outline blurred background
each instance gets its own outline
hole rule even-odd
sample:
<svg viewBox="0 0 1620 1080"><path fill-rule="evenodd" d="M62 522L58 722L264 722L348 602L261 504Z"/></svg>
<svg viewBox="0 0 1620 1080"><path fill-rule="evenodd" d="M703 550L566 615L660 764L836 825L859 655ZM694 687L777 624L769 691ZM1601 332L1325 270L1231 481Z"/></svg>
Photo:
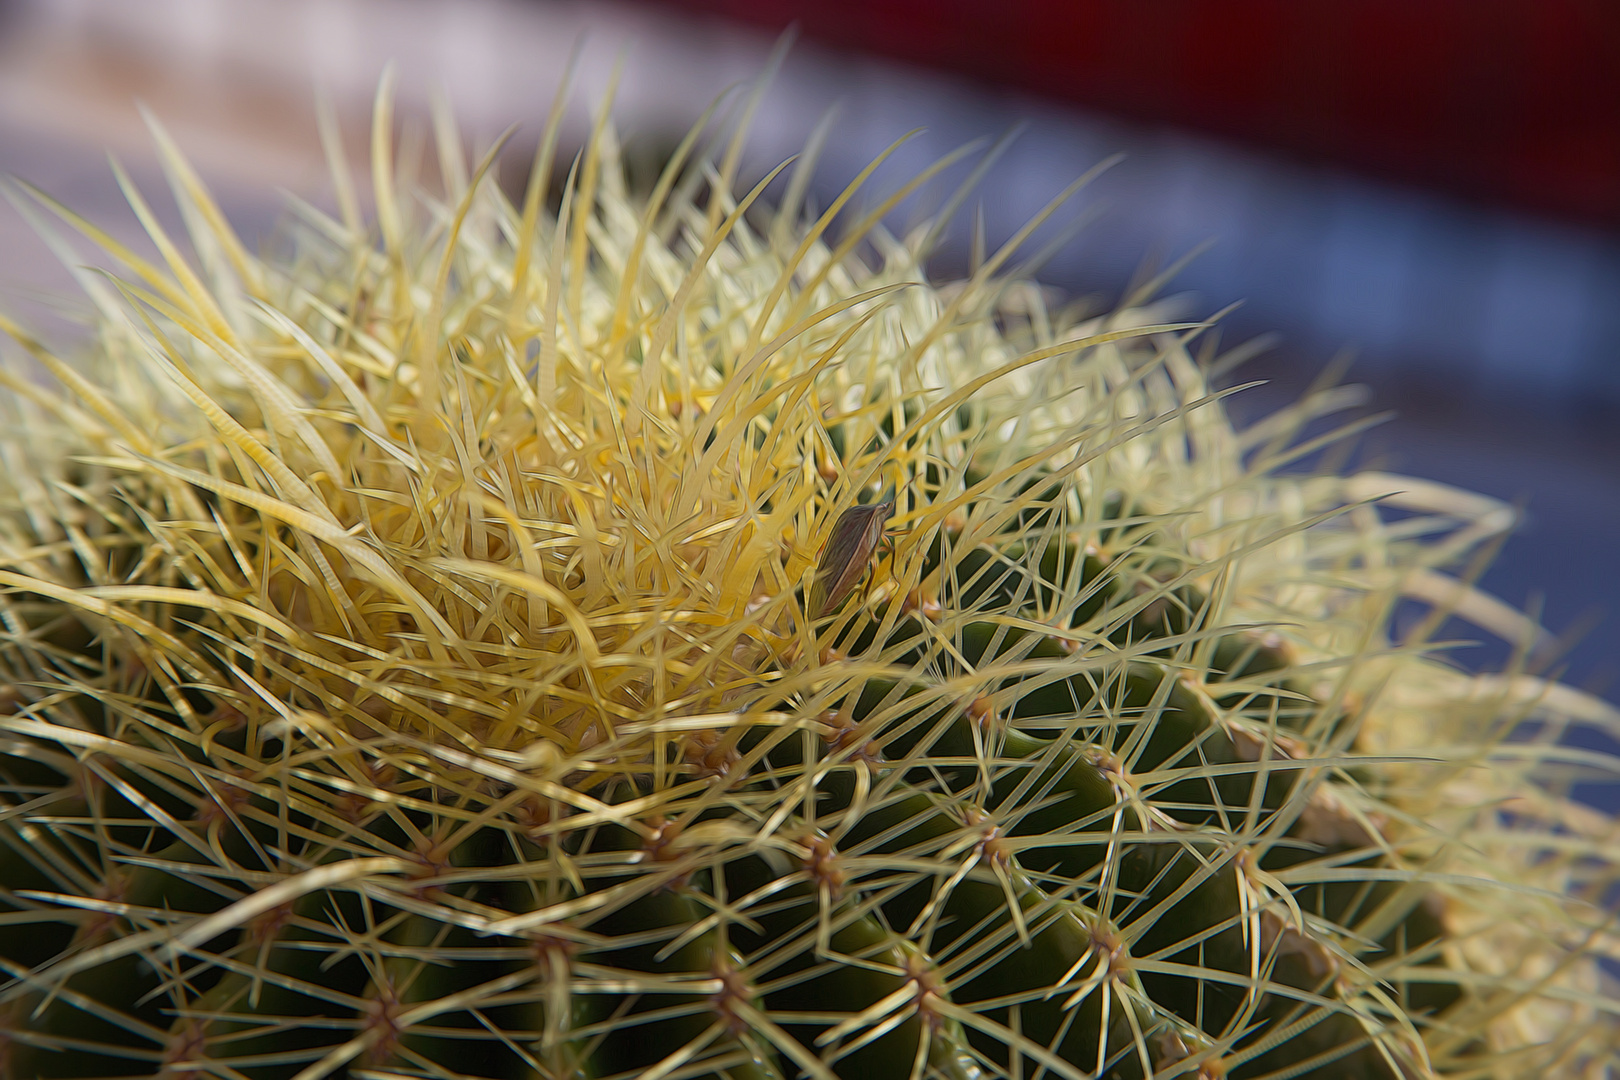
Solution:
<svg viewBox="0 0 1620 1080"><path fill-rule="evenodd" d="M1620 703L1620 5L1610 0L1154 0L686 0L568 3L557 0L0 0L0 171L29 180L125 238L140 234L105 161L110 150L154 198L162 186L137 101L159 115L251 242L268 239L284 212L283 190L326 206L328 176L314 121L317 86L333 104L360 172L372 95L385 64L395 64L403 122L428 128L432 95L441 93L479 149L511 122L522 124L503 165L503 181L517 186L571 52L581 56L565 137L577 142L622 60L615 113L632 155L655 161L719 93L755 79L790 24L798 33L755 117L745 180L799 151L831 109L832 123L813 186L823 206L872 156L918 127L882 174L890 187L957 146L1023 129L979 187L985 234L994 246L1081 173L1120 150L1126 155L1073 203L1089 224L1040 271L1047 283L1105 306L1200 248L1162 289L1198 316L1244 302L1223 320L1225 344L1276 330L1277 344L1236 376L1270 380L1233 406L1251 419L1300 392L1337 354L1354 352L1348 378L1369 387L1369 409L1397 414L1362 440L1358 461L1470 487L1523 505L1526 519L1482 582L1510 604L1535 608L1558 640L1545 651L1569 680ZM19 213L0 207L0 305L48 331L73 294L70 279ZM968 261L966 222L948 236L935 269L948 276ZM1480 644L1454 653L1465 664L1500 663L1507 650Z"/></svg>

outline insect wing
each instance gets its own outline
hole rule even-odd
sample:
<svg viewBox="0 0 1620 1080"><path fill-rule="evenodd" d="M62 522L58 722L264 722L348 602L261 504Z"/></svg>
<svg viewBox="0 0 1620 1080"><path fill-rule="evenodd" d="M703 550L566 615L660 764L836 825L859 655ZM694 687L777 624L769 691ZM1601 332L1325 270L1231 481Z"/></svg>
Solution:
<svg viewBox="0 0 1620 1080"><path fill-rule="evenodd" d="M843 512L835 523L821 556L812 590L811 618L820 618L836 608L851 592L867 571L872 556L882 538L887 520L894 514L894 501L890 500L872 505L851 507Z"/></svg>

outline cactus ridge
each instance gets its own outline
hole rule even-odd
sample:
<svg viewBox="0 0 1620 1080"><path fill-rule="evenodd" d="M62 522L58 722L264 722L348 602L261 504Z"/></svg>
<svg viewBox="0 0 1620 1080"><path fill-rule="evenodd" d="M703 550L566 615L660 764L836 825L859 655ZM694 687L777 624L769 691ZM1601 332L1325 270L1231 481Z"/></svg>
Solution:
<svg viewBox="0 0 1620 1080"><path fill-rule="evenodd" d="M1576 728L1620 732L1613 709L1529 673L1539 630L1449 576L1512 522L1499 503L1402 478L1289 470L1358 424L1332 420L1354 395L1329 387L1249 430L1235 429L1207 372L1221 368L1216 329L1140 305L1102 314L1058 306L1011 265L1027 234L945 286L922 273L936 229L891 236L884 217L949 161L852 214L869 172L820 216L804 213L802 178L768 211L759 185L735 196L735 153L691 163L702 128L683 144L649 196L630 191L604 118L548 210L555 120L522 200L511 201L444 135L441 196L406 197L384 92L373 130L372 225L340 168L337 218L303 205L288 253L251 255L160 127L154 130L188 235L173 239L126 182L158 256L141 256L37 191L30 212L66 253L51 216L116 262L114 278L83 272L96 337L73 363L5 319L35 368L7 367L0 524L0 1073L8 1077L503 1078L1330 1078L1589 1076L1620 1061L1620 1003L1600 960L1614 956L1612 824L1569 799L1575 780L1613 782L1616 762L1557 743ZM872 557L864 586L817 591L827 539L850 507L887 498L892 553L845 542L838 558ZM1469 676L1444 663L1433 633L1452 614L1525 644L1507 675ZM1395 614L1416 597L1428 605L1415 631L1395 636Z"/></svg>

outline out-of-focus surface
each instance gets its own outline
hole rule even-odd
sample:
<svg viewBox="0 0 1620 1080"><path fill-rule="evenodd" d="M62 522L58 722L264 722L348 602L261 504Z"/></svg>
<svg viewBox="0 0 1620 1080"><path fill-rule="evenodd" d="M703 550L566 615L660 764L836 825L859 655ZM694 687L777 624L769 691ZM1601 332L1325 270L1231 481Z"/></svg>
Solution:
<svg viewBox="0 0 1620 1080"><path fill-rule="evenodd" d="M796 23L807 38L953 72L1147 123L1169 123L1456 193L1508 203L1609 227L1620 227L1620 5L1603 0L1057 0L663 0L683 10L720 14L774 31Z"/></svg>
<svg viewBox="0 0 1620 1080"><path fill-rule="evenodd" d="M1262 330L1282 330L1284 347L1252 369L1277 381L1235 407L1251 416L1296 390L1341 346L1362 351L1350 377L1371 384L1375 405L1401 414L1367 439L1364 459L1526 503L1526 521L1484 583L1513 605L1542 598L1544 619L1556 634L1603 608L1609 616L1568 654L1570 679L1620 700L1620 392L1620 240L1614 232L1478 204L1093 113L811 43L790 49L752 124L749 176L800 150L828 108L838 110L815 176L822 204L887 145L919 126L878 178L889 188L956 146L1028 125L980 186L985 235L996 244L1077 176L1117 150L1128 156L1078 197L1072 209L1095 219L1040 270L1044 281L1112 303L1150 268L1214 241L1168 285L1199 315L1245 300L1226 321L1228 343ZM578 139L623 57L615 110L620 128L652 155L670 144L717 94L755 79L775 45L771 34L649 5L496 0L12 0L0 18L0 171L27 179L126 238L140 235L102 155L112 149L151 197L163 186L135 100L158 114L250 241L270 237L283 208L279 188L324 204L327 172L316 131L313 87L322 86L345 130L359 172L372 95L385 66L392 61L405 125L427 128L431 93L440 90L479 149L514 121L513 169L532 145L571 54L583 39L567 138ZM73 295L71 280L19 215L0 212L0 306L50 328L52 307ZM967 230L959 227L941 253L941 273L965 262Z"/></svg>

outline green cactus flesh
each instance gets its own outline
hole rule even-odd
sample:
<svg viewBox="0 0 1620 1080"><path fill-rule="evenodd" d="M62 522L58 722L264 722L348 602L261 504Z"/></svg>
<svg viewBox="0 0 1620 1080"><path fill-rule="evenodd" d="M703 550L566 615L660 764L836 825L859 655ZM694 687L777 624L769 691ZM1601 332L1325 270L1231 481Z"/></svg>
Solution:
<svg viewBox="0 0 1620 1080"><path fill-rule="evenodd" d="M1454 507L1403 533L1340 477L1276 475L1290 437L1326 408L1313 398L1262 443L1231 431L1186 349L1205 327L1154 326L1130 313L1077 330L998 277L978 275L950 301L921 282L917 250L862 226L886 255L876 271L785 211L760 233L733 203L640 204L615 186L612 138L600 130L558 221L463 178L460 207L414 234L385 175L377 183L382 240L316 215L320 243L285 266L242 252L178 158L169 162L209 284L162 243L168 270L126 257L135 283L106 307L90 380L5 324L63 382L36 419L11 446L0 575L7 716L0 717L0 1051L5 1077L691 1079L1569 1076L1613 1062L1615 999L1598 976L1614 862L1552 777L1550 741L1508 742L1527 720L1609 716L1558 687L1491 693L1386 631L1401 582L1463 556L1490 531ZM817 545L842 509L886 491L897 497L892 553L874 551L870 580L821 620L804 611Z"/></svg>

